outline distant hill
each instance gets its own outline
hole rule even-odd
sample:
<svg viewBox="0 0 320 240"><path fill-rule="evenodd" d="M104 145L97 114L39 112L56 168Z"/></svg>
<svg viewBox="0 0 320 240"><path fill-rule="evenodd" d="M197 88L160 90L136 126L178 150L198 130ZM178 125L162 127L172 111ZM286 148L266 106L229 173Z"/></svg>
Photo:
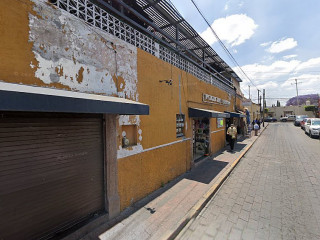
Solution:
<svg viewBox="0 0 320 240"><path fill-rule="evenodd" d="M309 100L311 105L318 105L319 94L309 94L307 95L300 95L298 98L299 105L303 105L305 104L307 100ZM297 97L292 97L286 102L286 106L295 105L297 105Z"/></svg>

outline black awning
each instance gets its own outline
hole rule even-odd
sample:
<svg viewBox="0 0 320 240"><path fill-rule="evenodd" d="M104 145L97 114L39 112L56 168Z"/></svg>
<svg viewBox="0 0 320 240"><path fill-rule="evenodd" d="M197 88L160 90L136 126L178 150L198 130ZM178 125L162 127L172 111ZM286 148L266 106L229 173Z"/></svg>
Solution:
<svg viewBox="0 0 320 240"><path fill-rule="evenodd" d="M226 111L224 112L230 114L230 117L234 117L239 118L241 117L240 114L241 113L231 112Z"/></svg>
<svg viewBox="0 0 320 240"><path fill-rule="evenodd" d="M193 108L189 108L189 117L200 117L217 118L228 118L229 116L229 114L216 111L205 109Z"/></svg>
<svg viewBox="0 0 320 240"><path fill-rule="evenodd" d="M0 111L16 111L39 112L53 112L76 113L109 114L132 115L149 115L149 106L145 104L117 97L112 97L99 95L52 89L39 87L35 87L16 84L0 83Z"/></svg>

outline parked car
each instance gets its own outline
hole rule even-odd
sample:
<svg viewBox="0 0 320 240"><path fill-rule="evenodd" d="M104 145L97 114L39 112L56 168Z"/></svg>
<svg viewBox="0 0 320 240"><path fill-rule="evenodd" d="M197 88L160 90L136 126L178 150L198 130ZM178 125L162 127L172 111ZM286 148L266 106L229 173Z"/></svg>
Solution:
<svg viewBox="0 0 320 240"><path fill-rule="evenodd" d="M304 131L305 127L305 124L309 118L304 118L303 121L300 122L300 126L302 130L303 129Z"/></svg>
<svg viewBox="0 0 320 240"><path fill-rule="evenodd" d="M282 122L287 122L288 118L286 115L285 117L281 117L280 120Z"/></svg>
<svg viewBox="0 0 320 240"><path fill-rule="evenodd" d="M277 119L272 117L268 117L263 120L266 122L276 122L277 120Z"/></svg>
<svg viewBox="0 0 320 240"><path fill-rule="evenodd" d="M300 126L300 125L304 118L308 118L308 116L306 115L297 115L295 119L294 124L296 126Z"/></svg>
<svg viewBox="0 0 320 240"><path fill-rule="evenodd" d="M317 136L319 137L320 129L320 118L309 118L306 123L305 126L305 133L309 135L311 138Z"/></svg>
<svg viewBox="0 0 320 240"><path fill-rule="evenodd" d="M287 119L287 121L295 121L296 117L295 115L289 115Z"/></svg>

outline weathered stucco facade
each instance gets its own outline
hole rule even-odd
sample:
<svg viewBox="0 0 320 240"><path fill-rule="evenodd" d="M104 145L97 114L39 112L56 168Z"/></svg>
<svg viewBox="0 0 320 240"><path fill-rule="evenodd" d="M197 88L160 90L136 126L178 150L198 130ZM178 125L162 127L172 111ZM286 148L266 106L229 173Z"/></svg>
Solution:
<svg viewBox="0 0 320 240"><path fill-rule="evenodd" d="M70 91L118 97L141 102L150 105L150 114L146 116L130 115L120 115L116 117L116 126L115 137L117 161L113 169L112 178L113 189L118 190L121 211L127 207L191 168L193 164L192 139L192 119L188 115L188 108L198 108L222 112L227 111L233 112L236 105L241 107L241 101L233 95L209 83L200 80L193 75L182 70L118 38L89 25L82 20L52 5L45 0L1 0L0 5L0 30L1 34L0 43L0 82L11 83ZM216 152L225 146L225 119L222 125L217 126L217 118L210 118L210 153ZM176 114L185 114L184 137L177 137L176 129ZM207 94L224 100L229 103L210 103L203 101L203 94ZM129 134L136 140L127 147L123 147L123 137ZM172 80L171 86L162 80ZM109 118L109 126L115 124Z"/></svg>

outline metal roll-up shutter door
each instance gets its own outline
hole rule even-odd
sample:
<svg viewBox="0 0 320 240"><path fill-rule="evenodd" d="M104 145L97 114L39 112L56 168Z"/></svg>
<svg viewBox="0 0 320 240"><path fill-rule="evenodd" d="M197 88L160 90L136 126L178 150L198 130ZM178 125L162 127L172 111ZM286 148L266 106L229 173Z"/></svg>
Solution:
<svg viewBox="0 0 320 240"><path fill-rule="evenodd" d="M45 238L72 226L97 213L104 210L103 157L103 130L101 116L90 117L81 115L51 114L26 114L22 116L18 114L0 114L0 239L30 239Z"/></svg>

